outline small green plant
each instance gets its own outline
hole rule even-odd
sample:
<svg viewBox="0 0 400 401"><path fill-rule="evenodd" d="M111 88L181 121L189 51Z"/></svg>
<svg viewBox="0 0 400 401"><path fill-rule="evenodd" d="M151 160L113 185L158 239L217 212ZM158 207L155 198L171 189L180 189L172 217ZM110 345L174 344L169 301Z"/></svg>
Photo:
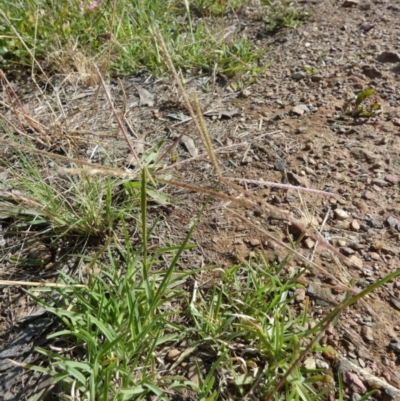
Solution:
<svg viewBox="0 0 400 401"><path fill-rule="evenodd" d="M19 220L19 225L30 226L45 226L58 236L63 236L69 234L84 236L100 237L111 235L121 218L137 220L140 212L141 180L136 180L100 175L85 174L85 168L77 175L68 173L60 174L64 166L45 156L30 156L26 151L18 150L19 140L11 137L10 145L14 142L16 159L7 166L8 178L3 182L3 186L10 191L9 207L3 205L2 212L9 216ZM159 147L155 146L143 155L143 165L149 169L154 167L154 162L157 158ZM148 195L159 204L168 204L168 197L159 189L149 186Z"/></svg>
<svg viewBox="0 0 400 401"><path fill-rule="evenodd" d="M157 74L163 74L167 69L157 43L153 41L149 28L158 25L166 42L175 66L190 73L198 73L211 72L232 75L238 73L254 75L261 71L257 61L265 51L260 51L244 35L238 34L227 42L224 37L224 25L223 18L226 10L234 10L247 1L243 0L226 0L215 2L199 0L178 3L166 0L146 1L119 1L115 2L97 1L44 1L20 0L18 5L8 3L0 12L0 54L9 68L16 64L29 65L43 63L47 70L58 71L66 67L65 62L56 59L62 54L78 52L86 58L89 65L95 61L99 64L107 60L112 71L122 74L134 74L144 70ZM208 14L208 18L196 17L194 10L201 15ZM77 66L71 65L72 70Z"/></svg>
<svg viewBox="0 0 400 401"><path fill-rule="evenodd" d="M361 118L359 117L368 118L373 117L378 115L382 113L382 109L380 104L376 100L374 95L376 91L372 88L367 88L360 93L353 101L347 103L344 107L345 112L345 116L356 118Z"/></svg>
<svg viewBox="0 0 400 401"><path fill-rule="evenodd" d="M139 246L133 246L126 224L122 218L123 238L114 237L114 245L109 241L104 247L106 255L99 252L94 258L82 257L88 265L87 287L82 289L75 286L77 280L63 275L64 287L56 287L60 297L54 297L54 291L46 300L34 296L37 302L60 319L63 324L63 329L49 336L74 346L74 352L56 352L41 348L37 350L49 358L50 366L46 368L36 366L31 368L51 375L69 394L73 386L79 394L79 398L92 401L101 400L143 400L151 393L167 400L165 392L168 388L177 390L192 384L182 377L169 378L160 376L157 369L159 364L157 356L163 348L185 338L187 331L179 322L178 311L171 310L170 305L184 296L175 286L197 271L176 273L176 265L182 253L192 247L188 242L194 228L194 222L181 246L160 248L153 252L149 252L147 240L152 236L156 223L147 228L147 202L146 179L143 173L141 188L141 200L142 240Z"/></svg>
<svg viewBox="0 0 400 401"><path fill-rule="evenodd" d="M308 65L304 65L303 68L304 71L311 75L315 75L319 73L319 71L317 67Z"/></svg>
<svg viewBox="0 0 400 401"><path fill-rule="evenodd" d="M305 21L308 16L308 12L305 10L297 7L293 5L291 1L282 1L266 0L262 0L262 4L266 6L266 10L265 14L263 18L266 24L266 29L270 32L275 32L283 28L291 27L295 27L304 21Z"/></svg>

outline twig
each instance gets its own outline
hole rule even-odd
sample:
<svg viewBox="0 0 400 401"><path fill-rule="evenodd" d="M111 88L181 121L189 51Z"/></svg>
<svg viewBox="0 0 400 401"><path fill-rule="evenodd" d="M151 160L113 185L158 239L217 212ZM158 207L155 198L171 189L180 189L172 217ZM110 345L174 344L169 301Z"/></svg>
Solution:
<svg viewBox="0 0 400 401"><path fill-rule="evenodd" d="M249 179L229 177L223 177L229 180L247 183L264 186L268 186L272 187L298 191L311 193L321 195L328 197L342 198L339 195L332 193L314 189L301 187L288 184L284 184L266 181L253 180Z"/></svg>

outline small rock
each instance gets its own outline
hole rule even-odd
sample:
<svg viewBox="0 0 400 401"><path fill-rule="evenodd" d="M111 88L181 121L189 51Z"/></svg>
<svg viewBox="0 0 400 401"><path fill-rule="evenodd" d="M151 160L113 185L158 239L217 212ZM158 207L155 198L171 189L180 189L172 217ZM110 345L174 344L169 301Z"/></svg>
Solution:
<svg viewBox="0 0 400 401"><path fill-rule="evenodd" d="M392 120L392 123L396 126L400 126L400 118L396 118Z"/></svg>
<svg viewBox="0 0 400 401"><path fill-rule="evenodd" d="M366 213L368 209L368 205L362 200L357 200L353 201L354 206L356 206L359 211L364 214ZM369 192L368 190L367 192ZM364 195L365 197L365 194Z"/></svg>
<svg viewBox="0 0 400 401"><path fill-rule="evenodd" d="M303 363L303 364L306 369L310 369L312 370L316 369L316 362L314 358L310 357L306 359L305 359Z"/></svg>
<svg viewBox="0 0 400 401"><path fill-rule="evenodd" d="M308 113L309 112L309 108L304 104L300 104L292 108L292 113L298 115L298 116L302 116L304 113Z"/></svg>
<svg viewBox="0 0 400 401"><path fill-rule="evenodd" d="M363 326L361 329L361 334L363 338L369 342L373 342L374 340L373 332L371 327L367 326Z"/></svg>
<svg viewBox="0 0 400 401"><path fill-rule="evenodd" d="M391 184L396 185L398 184L400 180L398 176L390 174L389 174L385 176L384 179Z"/></svg>
<svg viewBox="0 0 400 401"><path fill-rule="evenodd" d="M166 357L168 361L172 362L177 360L179 356L180 356L182 352L179 350L174 348L169 351Z"/></svg>
<svg viewBox="0 0 400 401"><path fill-rule="evenodd" d="M362 67L363 74L372 79L377 78L381 78L383 75L376 67L367 65Z"/></svg>
<svg viewBox="0 0 400 401"><path fill-rule="evenodd" d="M384 180L377 178L376 178L372 180L372 184L376 185L380 187L384 187L388 186L388 182Z"/></svg>
<svg viewBox="0 0 400 401"><path fill-rule="evenodd" d="M340 250L340 252L346 256L350 256L354 254L355 252L352 248L346 247L341 247Z"/></svg>
<svg viewBox="0 0 400 401"><path fill-rule="evenodd" d="M240 225L236 227L236 231L240 232L241 231L245 231L246 229L246 227L242 225Z"/></svg>
<svg viewBox="0 0 400 401"><path fill-rule="evenodd" d="M305 77L305 73L301 71L297 71L292 74L292 79L299 80L304 79Z"/></svg>
<svg viewBox="0 0 400 401"><path fill-rule="evenodd" d="M347 264L351 267L361 270L363 267L363 262L361 259L354 255L353 255L346 261L349 261L345 264Z"/></svg>
<svg viewBox="0 0 400 401"><path fill-rule="evenodd" d="M311 284L309 284L307 288L306 294L311 297L315 297L316 293L314 286Z"/></svg>
<svg viewBox="0 0 400 401"><path fill-rule="evenodd" d="M326 370L329 369L329 364L326 362L318 359L316 362L316 366L317 368Z"/></svg>
<svg viewBox="0 0 400 401"><path fill-rule="evenodd" d="M366 149L357 147L355 147L350 150L351 155L353 156L357 159L361 159L361 160L365 159L367 162L372 163L376 162L377 158L377 156L373 153Z"/></svg>
<svg viewBox="0 0 400 401"><path fill-rule="evenodd" d="M332 255L329 253L331 252L325 251L323 252L322 252L320 256L321 256L321 258L325 260L330 260L328 261L332 260Z"/></svg>
<svg viewBox="0 0 400 401"><path fill-rule="evenodd" d="M308 239L305 239L304 244L307 249L311 249L315 246L315 242L310 238L306 238Z"/></svg>
<svg viewBox="0 0 400 401"><path fill-rule="evenodd" d="M255 247L260 245L260 240L256 238L252 238L254 239L250 239L250 242L251 246Z"/></svg>
<svg viewBox="0 0 400 401"><path fill-rule="evenodd" d="M294 291L296 302L300 303L304 302L306 294L306 292L304 288L299 288Z"/></svg>
<svg viewBox="0 0 400 401"><path fill-rule="evenodd" d="M298 175L294 173L290 172L287 173L289 179L293 184L301 186L306 188L310 188L310 182L307 177Z"/></svg>
<svg viewBox="0 0 400 401"><path fill-rule="evenodd" d="M372 244L371 243L370 247L372 251L378 251L382 249L384 245L383 244L382 242L377 242Z"/></svg>
<svg viewBox="0 0 400 401"><path fill-rule="evenodd" d="M305 150L309 150L308 151L313 149L314 148L314 144L313 141L309 140L305 143Z"/></svg>
<svg viewBox="0 0 400 401"><path fill-rule="evenodd" d="M242 96L246 98L250 96L251 94L251 92L247 89L243 89L241 93Z"/></svg>
<svg viewBox="0 0 400 401"><path fill-rule="evenodd" d="M392 216L389 216L386 220L385 222L390 226L393 227L398 223L398 220Z"/></svg>
<svg viewBox="0 0 400 401"><path fill-rule="evenodd" d="M357 220L353 219L351 223L351 228L356 231L358 231L360 228L360 226Z"/></svg>
<svg viewBox="0 0 400 401"><path fill-rule="evenodd" d="M380 229L383 228L383 224L379 222L375 219L372 218L372 219L367 220L367 225L372 228L376 228Z"/></svg>
<svg viewBox="0 0 400 401"><path fill-rule="evenodd" d="M349 218L349 214L343 210L341 209L336 209L334 212L335 217L339 220L345 220Z"/></svg>
<svg viewBox="0 0 400 401"><path fill-rule="evenodd" d="M379 62L386 63L395 63L400 62L400 56L398 53L391 51L384 51L377 58Z"/></svg>
<svg viewBox="0 0 400 401"><path fill-rule="evenodd" d="M365 23L362 23L360 27L363 31L367 32L374 28L375 26L375 24L370 24L372 23L363 22Z"/></svg>
<svg viewBox="0 0 400 401"><path fill-rule="evenodd" d="M375 194L372 192L368 190L367 190L364 195L364 198L369 200L373 200L375 198Z"/></svg>
<svg viewBox="0 0 400 401"><path fill-rule="evenodd" d="M400 343L399 343L394 340L393 339L389 346L396 354L400 354Z"/></svg>
<svg viewBox="0 0 400 401"><path fill-rule="evenodd" d="M334 223L334 227L337 229L342 230L349 230L350 226L350 222L348 221L337 221Z"/></svg>
<svg viewBox="0 0 400 401"><path fill-rule="evenodd" d="M283 161L280 161L274 164L274 167L276 171L283 171L287 168L287 164L286 160L281 160Z"/></svg>
<svg viewBox="0 0 400 401"><path fill-rule="evenodd" d="M359 4L359 0L346 0L342 3L342 7L350 8L351 7L357 6Z"/></svg>
<svg viewBox="0 0 400 401"><path fill-rule="evenodd" d="M312 75L311 77L311 81L314 82L319 82L323 80L323 77L320 75Z"/></svg>
<svg viewBox="0 0 400 401"><path fill-rule="evenodd" d="M380 255L378 253L374 252L370 252L369 255L371 259L376 261L379 260L380 260Z"/></svg>

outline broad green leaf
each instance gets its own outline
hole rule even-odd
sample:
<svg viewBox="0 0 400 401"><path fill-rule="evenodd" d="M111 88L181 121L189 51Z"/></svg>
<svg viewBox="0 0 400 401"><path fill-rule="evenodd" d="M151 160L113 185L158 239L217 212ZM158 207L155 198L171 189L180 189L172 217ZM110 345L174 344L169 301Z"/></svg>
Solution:
<svg viewBox="0 0 400 401"><path fill-rule="evenodd" d="M356 103L357 107L358 106L367 98L371 96L375 93L375 90L372 88L368 88L364 90L357 96L355 104Z"/></svg>

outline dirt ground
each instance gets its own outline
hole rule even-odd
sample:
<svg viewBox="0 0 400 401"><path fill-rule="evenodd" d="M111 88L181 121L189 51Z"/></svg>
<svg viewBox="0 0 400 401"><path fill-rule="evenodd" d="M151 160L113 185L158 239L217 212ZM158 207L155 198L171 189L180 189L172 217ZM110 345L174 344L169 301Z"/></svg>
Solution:
<svg viewBox="0 0 400 401"><path fill-rule="evenodd" d="M215 149L238 145L220 151L218 158L224 176L257 181L235 183L302 222L312 234L299 239L299 232L280 216L262 208L245 210L240 206L227 207L231 201L214 199L201 219L193 238L198 247L183 257L182 265L197 267L209 264L226 266L245 261L260 251L270 260L282 261L288 254L274 239L287 244L298 241L296 254L292 255L286 269L288 274L302 267L309 268L303 277L305 288L296 293L294 308L302 308L309 298L314 319L322 317L343 299L343 287L352 282L354 291L359 291L399 268L400 250L400 41L400 5L392 1L322 1L302 1L302 6L311 7L310 18L298 28L267 34L255 8L247 7L228 21L240 31L245 30L260 48L270 48L261 61L272 65L250 86L236 92L220 78L197 78L188 83L189 91L200 90L200 100ZM175 180L212 189L216 178L208 158L180 164L205 149L192 124L181 120L186 112L172 81L143 76L123 80L126 98L115 80L108 86L116 109L125 108L132 142L146 150L163 138L168 151L162 162ZM112 151L117 152L121 165L127 167L130 151L121 135L115 136L116 123L108 124L101 116L108 107L104 92L97 93L97 86L89 86L54 77L51 84L58 89L28 90L19 82L12 83L28 114L47 127L47 136L41 136L42 146L49 151L67 150L74 156L97 162ZM339 351L347 360L400 390L400 280L390 283L353 307L344 311L338 324L328 331L321 342ZM167 191L176 199L176 205L158 210L162 217L158 234L174 243L179 243L206 197L182 188L168 187ZM3 288L1 295L0 323L2 343L7 344L14 334L13 326L30 310L31 305L13 307L22 297L18 290ZM366 101L380 105L382 112L368 118L346 114L346 109L355 108L353 98L367 88L375 88L375 94ZM18 271L9 264L9 256L19 249L4 227L4 236L8 243L3 249L1 279L18 279ZM288 184L315 189L338 195L334 197L261 185L260 181ZM202 276L200 286L211 286L221 279L214 273ZM334 367L335 360L326 352L323 360L314 361L317 366ZM349 395L362 393L357 382L348 376ZM154 95L154 103L145 92L139 100L137 85ZM238 192L224 184L219 189L237 197ZM315 240L320 236L333 247L329 250ZM186 135L174 149L170 148L181 134ZM381 390L378 398L389 397L388 391ZM10 117L13 111L2 106L2 111ZM172 164L169 157L176 152L177 162ZM50 249L48 261L54 258L54 250ZM3 102L7 103L7 95L3 91Z"/></svg>

